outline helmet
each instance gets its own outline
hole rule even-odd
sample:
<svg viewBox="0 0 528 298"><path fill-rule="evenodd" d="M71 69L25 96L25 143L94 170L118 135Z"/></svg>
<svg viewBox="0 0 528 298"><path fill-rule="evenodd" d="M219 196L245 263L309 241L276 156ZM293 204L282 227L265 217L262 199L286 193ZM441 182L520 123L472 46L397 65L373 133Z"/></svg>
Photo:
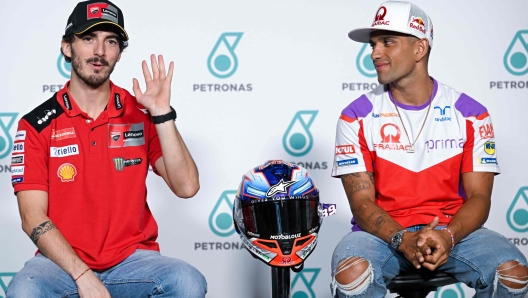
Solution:
<svg viewBox="0 0 528 298"><path fill-rule="evenodd" d="M319 205L319 192L312 180L308 175L307 170L299 166L279 160L271 160L260 166L255 167L243 176L233 206L233 218L235 227L248 251L255 257L272 266L283 267L301 268L304 261L315 248L322 219L321 211Z"/></svg>

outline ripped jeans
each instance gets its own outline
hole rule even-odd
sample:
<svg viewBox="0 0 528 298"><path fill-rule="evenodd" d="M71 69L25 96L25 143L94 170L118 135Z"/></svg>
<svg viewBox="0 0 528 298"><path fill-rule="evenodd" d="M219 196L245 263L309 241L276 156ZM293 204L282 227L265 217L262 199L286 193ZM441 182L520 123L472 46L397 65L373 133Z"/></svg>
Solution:
<svg viewBox="0 0 528 298"><path fill-rule="evenodd" d="M332 276L331 289L333 297L347 298L366 297L372 298L385 297L387 292L386 286L394 277L400 273L414 268L401 252L396 251L388 244L377 237L362 231L347 233L336 247L333 254L331 272ZM451 252L447 262L437 269L448 273L461 282L477 291L475 297L486 298L523 297L528 290L528 285L521 289L513 289L505 287L498 279L497 267L508 261L517 261L526 266L527 262L525 256L505 237L498 233L485 228L481 228L472 233L458 243ZM336 269L341 261L350 257L359 257L369 261L369 266L365 275L359 278L356 287L352 285L353 290L345 291L338 287L335 279ZM417 226L406 229L413 232L420 230L423 226Z"/></svg>

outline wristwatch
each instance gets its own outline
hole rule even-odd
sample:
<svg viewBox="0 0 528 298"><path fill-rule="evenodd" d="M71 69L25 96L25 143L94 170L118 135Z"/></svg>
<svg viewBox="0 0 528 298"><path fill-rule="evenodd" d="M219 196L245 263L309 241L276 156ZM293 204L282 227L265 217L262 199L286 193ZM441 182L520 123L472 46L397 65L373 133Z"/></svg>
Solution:
<svg viewBox="0 0 528 298"><path fill-rule="evenodd" d="M391 247L392 247L397 250L399 246L400 246L402 242L404 232L405 233L409 231L405 230L405 229L398 232L397 232L392 236L391 241Z"/></svg>

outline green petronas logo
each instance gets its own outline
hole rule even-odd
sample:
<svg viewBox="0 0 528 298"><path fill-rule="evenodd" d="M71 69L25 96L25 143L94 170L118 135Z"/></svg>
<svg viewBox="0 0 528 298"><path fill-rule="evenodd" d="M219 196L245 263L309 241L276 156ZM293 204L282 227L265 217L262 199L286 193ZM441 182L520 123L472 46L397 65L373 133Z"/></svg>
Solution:
<svg viewBox="0 0 528 298"><path fill-rule="evenodd" d="M218 236L225 237L232 235L235 231L232 214L233 206L233 202L236 194L236 190L226 190L221 194L214 207L210 215L209 220L209 226L212 231Z"/></svg>
<svg viewBox="0 0 528 298"><path fill-rule="evenodd" d="M509 46L504 56L504 65L508 72L514 75L520 76L528 73L528 30L521 30L517 32Z"/></svg>
<svg viewBox="0 0 528 298"><path fill-rule="evenodd" d="M2 289L3 290L3 294L4 296L0 295L0 298L4 298L5 297L5 291L7 291L7 286L11 280L16 274L16 272L3 272L5 273L0 273L0 289ZM2 291L0 291L1 294L2 292Z"/></svg>
<svg viewBox="0 0 528 298"><path fill-rule="evenodd" d="M435 294L434 298L465 298L465 295L460 283L443 287L439 287L435 293Z"/></svg>
<svg viewBox="0 0 528 298"><path fill-rule="evenodd" d="M0 159L7 157L11 152L13 145L13 140L11 136L10 130L16 119L19 113L0 113L0 129L1 127L0 134Z"/></svg>
<svg viewBox="0 0 528 298"><path fill-rule="evenodd" d="M316 279L321 269L319 268L304 268L301 272L297 273L293 279L291 284L291 288L292 298L316 298L316 294L313 290L313 286Z"/></svg>
<svg viewBox="0 0 528 298"><path fill-rule="evenodd" d="M377 73L373 62L371 56L371 51L369 47L369 44L364 44L361 49L356 59L356 66L359 72L363 75L367 77L372 78L377 77Z"/></svg>
<svg viewBox="0 0 528 298"><path fill-rule="evenodd" d="M303 156L308 153L311 149L313 145L313 138L311 133L309 129L313 122L318 112L317 110L313 111L298 111L293 118L286 131L283 136L283 147L290 155L295 156Z"/></svg>
<svg viewBox="0 0 528 298"><path fill-rule="evenodd" d="M514 199L507 212L507 222L511 229L515 231L520 233L528 231L528 187L521 187L517 193Z"/></svg>

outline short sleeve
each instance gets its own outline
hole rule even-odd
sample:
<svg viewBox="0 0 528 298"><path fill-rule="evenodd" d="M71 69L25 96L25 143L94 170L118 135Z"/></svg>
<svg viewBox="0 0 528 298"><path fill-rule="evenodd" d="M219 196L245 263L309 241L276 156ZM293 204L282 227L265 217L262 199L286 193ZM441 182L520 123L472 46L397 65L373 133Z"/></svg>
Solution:
<svg viewBox="0 0 528 298"><path fill-rule="evenodd" d="M332 177L338 177L345 174L358 172L373 171L372 161L372 157L365 138L364 127L364 117L370 113L372 109L372 104L365 95L356 100L343 111L337 123L334 158L332 173Z"/></svg>

